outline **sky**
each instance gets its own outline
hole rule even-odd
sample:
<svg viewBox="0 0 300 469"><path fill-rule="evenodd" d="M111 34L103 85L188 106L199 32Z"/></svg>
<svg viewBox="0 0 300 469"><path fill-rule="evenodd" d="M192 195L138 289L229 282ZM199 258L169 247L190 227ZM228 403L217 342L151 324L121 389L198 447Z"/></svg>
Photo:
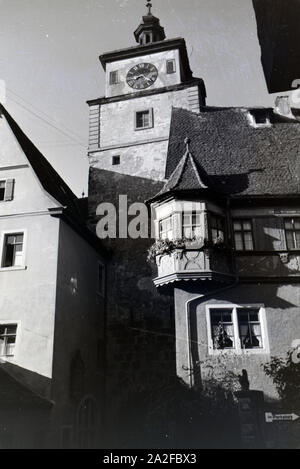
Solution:
<svg viewBox="0 0 300 469"><path fill-rule="evenodd" d="M88 131L88 107L86 100L104 96L104 72L98 59L99 55L105 52L136 45L133 34L147 10L145 6L147 0L0 0L0 78L6 82L6 107L25 132L78 196L87 191L88 170L87 153ZM251 0L153 0L153 14L159 17L168 38L185 37L194 76L204 78L207 90L207 104L221 106L273 106L276 95L269 95L267 89L260 60L261 53L257 36L255 16Z"/></svg>

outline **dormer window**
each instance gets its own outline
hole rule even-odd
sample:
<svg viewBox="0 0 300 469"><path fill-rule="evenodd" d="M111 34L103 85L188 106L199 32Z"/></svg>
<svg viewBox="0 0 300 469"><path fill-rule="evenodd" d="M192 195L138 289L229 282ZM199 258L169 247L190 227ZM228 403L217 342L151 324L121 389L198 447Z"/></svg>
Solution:
<svg viewBox="0 0 300 469"><path fill-rule="evenodd" d="M119 71L118 70L110 72L110 85L115 85L119 83Z"/></svg>
<svg viewBox="0 0 300 469"><path fill-rule="evenodd" d="M255 128L270 127L271 127L271 124L270 119L268 113L266 109L256 109L248 112L248 119L251 126Z"/></svg>

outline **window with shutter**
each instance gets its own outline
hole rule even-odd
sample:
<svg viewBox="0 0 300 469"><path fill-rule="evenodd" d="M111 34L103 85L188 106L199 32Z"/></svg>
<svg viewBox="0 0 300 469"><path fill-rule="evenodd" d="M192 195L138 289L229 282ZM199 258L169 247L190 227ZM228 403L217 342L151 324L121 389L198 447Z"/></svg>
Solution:
<svg viewBox="0 0 300 469"><path fill-rule="evenodd" d="M9 179L5 180L1 180L0 183L0 201L9 201L13 200L14 183L14 179Z"/></svg>
<svg viewBox="0 0 300 469"><path fill-rule="evenodd" d="M6 181L4 180L5 181L0 181L0 201L4 201L5 195L5 191Z"/></svg>

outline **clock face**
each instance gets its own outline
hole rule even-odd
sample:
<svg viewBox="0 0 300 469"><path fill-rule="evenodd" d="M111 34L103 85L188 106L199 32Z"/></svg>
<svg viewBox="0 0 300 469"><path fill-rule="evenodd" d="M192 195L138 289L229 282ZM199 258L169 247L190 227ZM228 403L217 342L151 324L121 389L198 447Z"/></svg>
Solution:
<svg viewBox="0 0 300 469"><path fill-rule="evenodd" d="M156 80L158 76L158 71L156 67L152 64L148 63L140 63L135 66L129 70L128 74L126 79L129 86L135 89L145 89L151 86Z"/></svg>

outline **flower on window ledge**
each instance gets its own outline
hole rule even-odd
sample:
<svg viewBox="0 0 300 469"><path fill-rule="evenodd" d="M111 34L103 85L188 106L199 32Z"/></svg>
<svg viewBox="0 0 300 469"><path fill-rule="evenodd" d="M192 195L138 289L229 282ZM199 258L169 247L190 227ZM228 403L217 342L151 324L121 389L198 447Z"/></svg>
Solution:
<svg viewBox="0 0 300 469"><path fill-rule="evenodd" d="M155 262L157 256L168 255L172 253L176 250L183 250L191 248L196 248L199 250L203 250L205 247L205 240L202 238L194 237L192 238L182 238L174 240L165 239L156 241L149 249L147 258L148 262Z"/></svg>

